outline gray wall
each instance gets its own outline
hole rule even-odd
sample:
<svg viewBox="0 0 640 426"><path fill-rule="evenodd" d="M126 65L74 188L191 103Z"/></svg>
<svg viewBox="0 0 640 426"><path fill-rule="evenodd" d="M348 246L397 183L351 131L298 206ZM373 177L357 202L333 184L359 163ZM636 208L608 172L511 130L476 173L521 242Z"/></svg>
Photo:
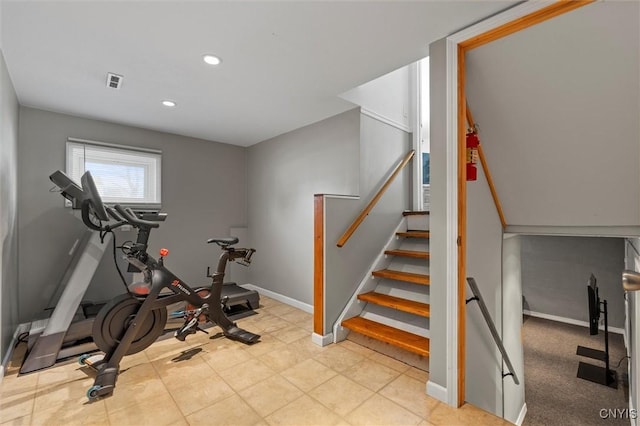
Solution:
<svg viewBox="0 0 640 426"><path fill-rule="evenodd" d="M600 297L608 302L608 318L610 327L624 328L624 295L620 283L620 275L624 267L624 239L618 238L575 237L561 236L522 236L522 281L524 301L524 308L531 311L581 321L588 322L587 297L586 285L592 272L596 276Z"/></svg>
<svg viewBox="0 0 640 426"><path fill-rule="evenodd" d="M372 112L404 128L409 129L411 125L410 110L410 66L405 66L343 93L340 97L362 107L363 110Z"/></svg>
<svg viewBox="0 0 640 426"><path fill-rule="evenodd" d="M10 349L10 343L18 323L18 217L17 212L18 208L17 197L18 188L17 159L18 137L18 120L19 110L16 95L5 65L4 57L0 49L0 244L0 364Z"/></svg>
<svg viewBox="0 0 640 426"><path fill-rule="evenodd" d="M640 78L640 2L605 2L594 3L476 49L467 54L467 96L474 118L479 125L481 138L504 211L508 225L545 226L620 226L640 224L640 192L637 184L640 180Z"/></svg>
<svg viewBox="0 0 640 426"><path fill-rule="evenodd" d="M473 50L466 55L467 99L476 121L508 225L559 227L566 232L570 227L608 227L640 224L640 192L637 187L640 176L640 154L638 117L640 113L639 60L639 6L637 2L598 2ZM531 268L527 263L532 254L525 239L521 241L522 269L502 269L502 242L500 226L484 183L480 177L478 182L468 183L468 221L467 274L477 278L491 315L511 344L517 341L520 323L505 320L517 317L522 307L517 299L516 276L520 271L525 299L528 274L533 270L540 274L554 272L548 263ZM505 386L499 375L500 357L490 336L480 328L487 326L474 319L476 309L469 304L467 312L466 400L514 421L524 399L523 387ZM574 263L590 266L603 261L602 250L596 249L598 259L574 247L564 247L556 253L547 247L534 251L541 256L579 257ZM432 139L432 182L433 206L447 199L437 195L438 164L438 143ZM620 302L622 296L605 294L618 288L622 256L619 242L615 285L609 287L603 271L599 274L604 296ZM556 281L547 285L545 296L564 303L578 296L563 297L562 285ZM562 277L562 281L576 282L584 303L587 274L584 278ZM517 253L517 244L510 242L509 253ZM631 191L622 191L630 182L636 185ZM509 282L502 280L502 273L509 274ZM503 390L510 393L502 404ZM559 315L568 313L566 303ZM432 123L435 128L437 117L432 113ZM521 354L514 352L519 364Z"/></svg>
<svg viewBox="0 0 640 426"><path fill-rule="evenodd" d="M332 332L332 327L362 280L402 219L401 212L410 209L412 173L410 165L406 166L396 178L364 221L343 247L339 248L335 244L363 208L367 205L386 179L411 148L411 134L361 114L360 167L360 196L358 200L330 198L326 200L325 219L325 334Z"/></svg>
<svg viewBox="0 0 640 426"><path fill-rule="evenodd" d="M209 282L205 276L206 266L215 264L219 250L205 242L207 238L215 236L228 236L230 226L246 226L246 149L239 147L49 112L23 107L20 112L18 159L19 263L20 282L19 305L20 321L25 322L41 316L51 297L69 259L68 252L76 239L83 233L84 225L64 208L62 196L48 191L53 186L47 178L55 169L65 169L65 144L68 136L128 145L161 149L163 153L162 175L163 179L162 196L163 211L168 213L168 220L153 232L150 241L150 253L155 253L163 246L171 251L166 261L167 266L188 283L195 285ZM103 259L89 290L87 297L97 300L122 292L123 288L115 270L110 251ZM119 233L118 242L134 237L129 233Z"/></svg>
<svg viewBox="0 0 640 426"><path fill-rule="evenodd" d="M248 150L248 172L249 236L250 244L257 249L249 273L251 284L310 305L313 304L313 197L315 193L347 194L357 194L359 187L359 162L360 118L359 108L349 111L252 146Z"/></svg>
<svg viewBox="0 0 640 426"><path fill-rule="evenodd" d="M506 235L503 241L503 257L502 303L503 307L502 325L496 324L501 333L504 346L520 383L515 383L512 377L508 376L502 379L503 385L503 418L515 423L519 416L525 403L525 384L523 343L522 327L523 323L522 302L521 243L521 236Z"/></svg>
<svg viewBox="0 0 640 426"><path fill-rule="evenodd" d="M502 297L502 247L503 239L502 226L483 171L479 166L477 181L467 182L467 231L466 276L475 278L492 320L497 327L502 323L503 308ZM465 400L499 416L503 416L502 395L501 356L477 303L469 303L466 309L466 355ZM467 287L467 298L472 297L472 291Z"/></svg>
<svg viewBox="0 0 640 426"><path fill-rule="evenodd" d="M431 154L430 169L431 188L430 201L430 274L431 278L430 295L431 316L430 321L430 356L429 360L430 370L429 382L447 389L447 356L457 356L453 354L447 354L447 284L446 275L448 256L446 251L447 237L445 231L447 220L447 205L450 204L452 195L447 189L446 183L447 167L446 156L447 152L446 139L446 109L447 105L446 90L446 43L443 39L429 45L430 59L430 150Z"/></svg>

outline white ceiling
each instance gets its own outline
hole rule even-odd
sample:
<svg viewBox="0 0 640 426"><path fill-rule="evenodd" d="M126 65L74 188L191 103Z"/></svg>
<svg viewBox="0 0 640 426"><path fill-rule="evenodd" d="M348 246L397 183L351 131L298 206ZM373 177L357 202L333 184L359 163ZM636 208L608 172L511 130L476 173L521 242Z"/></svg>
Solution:
<svg viewBox="0 0 640 426"><path fill-rule="evenodd" d="M296 1L79 1L2 1L2 49L20 104L26 106L243 146L248 146L349 109L353 105L336 96L350 89L427 56L429 43L513 5L515 1ZM106 72L124 75L122 89L116 90L106 88ZM201 59L206 52L219 55L224 63L216 68L207 67ZM170 109L160 105L163 99L176 100L177 107Z"/></svg>

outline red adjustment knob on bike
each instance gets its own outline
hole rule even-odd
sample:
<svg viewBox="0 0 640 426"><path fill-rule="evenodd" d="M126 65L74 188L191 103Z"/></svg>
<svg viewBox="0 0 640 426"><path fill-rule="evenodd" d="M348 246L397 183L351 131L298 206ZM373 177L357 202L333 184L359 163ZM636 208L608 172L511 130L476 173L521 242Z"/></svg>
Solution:
<svg viewBox="0 0 640 426"><path fill-rule="evenodd" d="M169 250L165 248L161 248L163 249L160 249L160 255L163 256L163 257L168 255L169 254Z"/></svg>

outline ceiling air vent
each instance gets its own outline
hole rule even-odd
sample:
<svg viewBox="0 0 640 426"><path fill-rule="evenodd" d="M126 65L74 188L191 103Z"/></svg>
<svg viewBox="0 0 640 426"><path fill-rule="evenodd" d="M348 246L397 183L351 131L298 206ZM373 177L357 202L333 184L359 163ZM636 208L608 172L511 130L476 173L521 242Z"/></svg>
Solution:
<svg viewBox="0 0 640 426"><path fill-rule="evenodd" d="M107 87L115 89L119 89L120 88L122 84L123 76L111 73L107 73Z"/></svg>

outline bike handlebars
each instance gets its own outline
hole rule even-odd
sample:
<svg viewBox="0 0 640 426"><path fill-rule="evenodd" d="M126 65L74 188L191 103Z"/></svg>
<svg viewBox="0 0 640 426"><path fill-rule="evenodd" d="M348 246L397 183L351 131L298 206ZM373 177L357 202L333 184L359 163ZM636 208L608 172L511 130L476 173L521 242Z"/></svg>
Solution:
<svg viewBox="0 0 640 426"><path fill-rule="evenodd" d="M154 222L143 220L138 218L133 211L129 208L124 208L119 205L115 205L114 207L117 212L130 224L135 227L141 227L158 228L159 226L158 222Z"/></svg>
<svg viewBox="0 0 640 426"><path fill-rule="evenodd" d="M114 209L110 207L106 207L107 212L112 218L118 222L126 222L126 220L117 213Z"/></svg>
<svg viewBox="0 0 640 426"><path fill-rule="evenodd" d="M97 231L109 231L124 225L129 224L137 228L143 227L150 228L159 228L159 223L152 221L139 218L131 209L116 205L112 207L105 206L96 187L93 177L89 171L85 172L81 178L81 186L76 184L72 179L63 172L58 170L50 175L50 179L54 184L60 188L61 195L71 201L74 208L81 208L82 212L82 221L91 229ZM166 214L149 215L159 221L165 221ZM102 224L102 222L109 222L111 219L115 220L116 224ZM100 223L95 223L95 218L99 219Z"/></svg>

